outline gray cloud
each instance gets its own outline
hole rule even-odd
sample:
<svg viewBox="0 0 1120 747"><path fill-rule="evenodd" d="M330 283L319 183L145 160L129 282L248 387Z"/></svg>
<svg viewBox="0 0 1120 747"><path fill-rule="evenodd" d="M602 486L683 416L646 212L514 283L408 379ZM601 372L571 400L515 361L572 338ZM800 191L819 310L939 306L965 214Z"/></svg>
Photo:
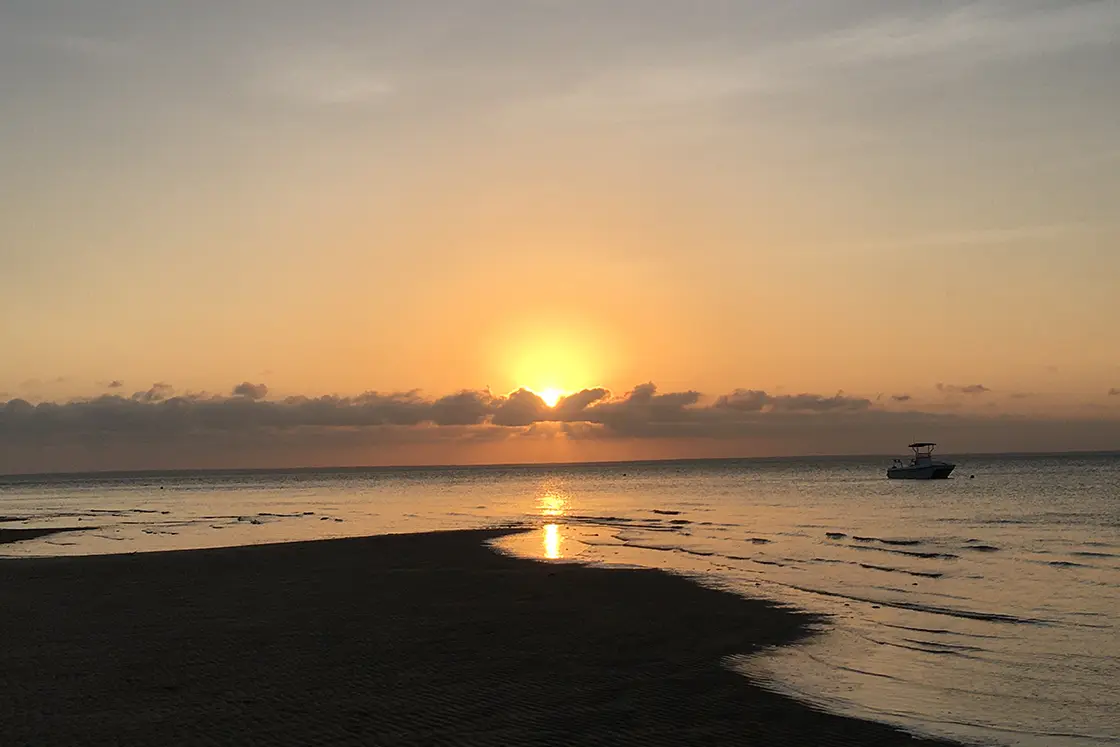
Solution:
<svg viewBox="0 0 1120 747"><path fill-rule="evenodd" d="M265 385L239 384L230 396L175 392L169 384L159 383L130 397L108 394L89 399L32 404L22 398L0 403L0 471L214 466L370 463L378 459L455 461L463 451L563 437L586 458L634 453L610 451L622 443L677 443L668 455L703 454L700 443L732 442L783 453L834 451L889 451L920 433L945 442L955 437L974 444L983 433L997 451L1032 448L1031 433L1042 449L1089 448L1120 436L1120 422L1104 421L1075 425L930 412L893 411L841 392L831 396L808 393L781 395L744 388L707 400L697 391L661 392L650 382L618 395L600 387L571 393L550 409L537 394L523 388L504 397L470 389L432 399L416 391L267 399ZM494 451L469 452L483 459ZM908 401L909 395L893 395L894 401Z"/></svg>
<svg viewBox="0 0 1120 747"><path fill-rule="evenodd" d="M174 394L174 389L170 384L162 382L156 382L147 391L134 393L131 398L135 401L145 403L154 403L166 400Z"/></svg>
<svg viewBox="0 0 1120 747"><path fill-rule="evenodd" d="M1120 27L1120 12L1108 3L1096 2L1052 3L1033 8L1030 3L1008 3L1001 0L980 0L962 5L930 6L929 11L918 14L899 13L872 18L869 22L822 38L815 46L821 54L820 60L831 64L904 60L924 57L962 59L971 62L1004 60L1055 52L1077 47L1109 44Z"/></svg>
<svg viewBox="0 0 1120 747"><path fill-rule="evenodd" d="M832 397L804 393L795 395L770 395L764 391L740 389L718 398L714 407L749 412L772 411L791 412L861 411L869 408L873 405L869 399L847 397L841 392Z"/></svg>
<svg viewBox="0 0 1120 747"><path fill-rule="evenodd" d="M653 383L644 383L619 396L603 388L587 389L565 396L552 409L531 390L521 389L506 396L495 396L487 391L465 390L432 400L415 391L389 393L369 392L353 397L330 395L317 397L293 396L278 400L267 400L268 386L246 382L233 387L231 397L189 393L176 395L170 384L160 382L127 398L111 394L63 403L45 402L34 406L21 399L10 400L0 411L0 432L13 436L21 434L87 435L93 433L167 433L309 428L364 428L384 426L493 426L515 430L540 423L587 424L594 428L572 428L585 433L612 433L640 437L675 435L722 436L774 420L780 416L836 416L886 413L875 409L870 399L847 396L840 392L832 396L808 393L777 395L761 390L737 389L705 405L699 391L659 392Z"/></svg>
<svg viewBox="0 0 1120 747"><path fill-rule="evenodd" d="M936 386L937 390L945 393L966 394L973 395L984 394L992 391L991 389L981 384L961 385L954 385L939 383Z"/></svg>
<svg viewBox="0 0 1120 747"><path fill-rule="evenodd" d="M564 421L573 422L580 422L584 414L590 406L606 401L611 397L610 392L603 388L585 389L585 390L563 397L553 409L555 416Z"/></svg>
<svg viewBox="0 0 1120 747"><path fill-rule="evenodd" d="M524 389L519 389L503 400L498 402L493 412L493 424L504 426L527 426L533 423L549 419L550 410L541 398L531 391Z"/></svg>
<svg viewBox="0 0 1120 747"><path fill-rule="evenodd" d="M483 422L491 411L491 407L494 399L488 392L464 390L459 393L442 397L431 404L431 419L436 425L445 426L456 426L477 425Z"/></svg>
<svg viewBox="0 0 1120 747"><path fill-rule="evenodd" d="M293 396L278 400L267 400L267 385L245 382L234 387L230 397L191 393L176 395L171 384L160 382L127 398L111 394L63 403L45 402L34 406L21 399L11 400L0 411L0 432L6 435L83 436L92 434L171 433L312 428L365 428L385 426L494 426L513 430L541 423L588 424L595 427L582 433L610 431L641 437L677 432L681 435L708 430L714 435L749 416L783 413L823 414L866 411L872 406L869 400L838 395L827 397L815 394L773 395L757 390L739 390L716 399L713 405L701 405L702 395L695 391L659 393L654 383L644 383L617 397L604 388L587 389L565 396L552 409L536 394L524 388L505 396L495 396L486 391L465 390L432 400L415 391L389 393L369 392L353 397L330 395L317 397Z"/></svg>
<svg viewBox="0 0 1120 747"><path fill-rule="evenodd" d="M114 380L109 382L106 386L110 389L116 389L124 387L124 382L120 380Z"/></svg>
<svg viewBox="0 0 1120 747"><path fill-rule="evenodd" d="M265 398L269 390L266 384L253 384L250 382L246 381L233 388L232 393L236 396L241 396L253 400L260 400Z"/></svg>
<svg viewBox="0 0 1120 747"><path fill-rule="evenodd" d="M914 398L908 394L900 394L898 395L892 395L891 400L898 402L907 402L912 400Z"/></svg>

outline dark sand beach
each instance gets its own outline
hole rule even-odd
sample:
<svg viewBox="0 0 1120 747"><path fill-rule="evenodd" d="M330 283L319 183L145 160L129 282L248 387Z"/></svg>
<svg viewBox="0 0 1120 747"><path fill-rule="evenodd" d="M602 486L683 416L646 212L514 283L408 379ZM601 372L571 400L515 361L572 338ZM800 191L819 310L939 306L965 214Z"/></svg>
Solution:
<svg viewBox="0 0 1120 747"><path fill-rule="evenodd" d="M883 725L825 714L758 687L721 665L724 658L794 641L805 635L812 618L770 604L700 587L666 573L538 563L499 555L482 544L499 531L461 531L221 549L96 557L13 560L0 563L0 743L5 745L344 744L413 745L731 744L758 745L934 745Z"/></svg>

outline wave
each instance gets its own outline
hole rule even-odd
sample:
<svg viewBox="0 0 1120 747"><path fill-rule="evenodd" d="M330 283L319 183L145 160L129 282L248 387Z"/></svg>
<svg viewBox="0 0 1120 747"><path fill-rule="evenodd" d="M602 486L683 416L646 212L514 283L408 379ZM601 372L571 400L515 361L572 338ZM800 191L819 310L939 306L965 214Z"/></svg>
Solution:
<svg viewBox="0 0 1120 747"><path fill-rule="evenodd" d="M807 658L830 669L849 672L856 674L899 681L899 678L888 674L873 672L846 665L838 664L823 657L806 651L802 654Z"/></svg>
<svg viewBox="0 0 1120 747"><path fill-rule="evenodd" d="M901 547L911 547L923 544L924 540L904 539L888 539L876 537L853 535L850 539L865 544L861 545L847 545L855 549L866 550L875 550L928 559L936 558L947 559L959 559L957 555L950 553L934 551L922 551L895 549ZM872 546L872 542L888 546L884 547ZM825 534L831 538L840 538ZM978 549L975 545L972 549Z"/></svg>
<svg viewBox="0 0 1120 747"><path fill-rule="evenodd" d="M911 551L882 547L851 545L852 548L861 550L887 552L912 557L927 559L959 559L959 556L951 553L947 553L931 551L929 552Z"/></svg>
<svg viewBox="0 0 1120 747"><path fill-rule="evenodd" d="M964 652L934 646L934 647L919 645L907 645L903 643L877 639L864 636L869 640L877 644L882 645L929 654L956 656L972 659L980 658ZM924 642L917 641L913 643L919 644Z"/></svg>
<svg viewBox="0 0 1120 747"><path fill-rule="evenodd" d="M981 647L962 644L955 644L933 641L928 641L919 639L907 638L902 638L900 639L918 645L932 646L942 648L959 650L963 652L989 652L989 649Z"/></svg>
<svg viewBox="0 0 1120 747"><path fill-rule="evenodd" d="M858 563L859 566L866 569L877 570L886 572L901 573L917 577L932 578L940 578L945 574L938 572L929 572L913 571L885 566L881 566L863 563Z"/></svg>
<svg viewBox="0 0 1120 747"><path fill-rule="evenodd" d="M622 546L629 548L642 549L663 552L673 552L679 549L675 546L662 546L642 544L625 541L623 541Z"/></svg>
<svg viewBox="0 0 1120 747"><path fill-rule="evenodd" d="M607 516L581 515L571 515L566 518L571 520L580 521L623 523L632 523L636 521L647 521L643 519L639 520L627 517Z"/></svg>
<svg viewBox="0 0 1120 747"><path fill-rule="evenodd" d="M1008 637L997 635L972 633L936 628L928 628L876 621L878 625L885 627L903 630L939 635L949 635L973 638L992 639L1005 639Z"/></svg>
<svg viewBox="0 0 1120 747"><path fill-rule="evenodd" d="M813 588L778 582L773 583L807 593L836 598L840 598L863 603L957 618L1010 624L1050 626L1056 624L1051 621L1039 618L1020 617L1006 613L989 612L902 601L887 601Z"/></svg>

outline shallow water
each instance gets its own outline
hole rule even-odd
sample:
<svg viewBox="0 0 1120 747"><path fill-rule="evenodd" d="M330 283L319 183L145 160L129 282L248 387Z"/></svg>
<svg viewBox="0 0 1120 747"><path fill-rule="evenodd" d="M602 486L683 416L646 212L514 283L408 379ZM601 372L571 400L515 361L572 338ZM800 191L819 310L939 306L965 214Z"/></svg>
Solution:
<svg viewBox="0 0 1120 747"><path fill-rule="evenodd" d="M1015 745L1120 745L1120 457L1116 456L961 457L955 479L927 483L884 480L882 460L756 460L591 466L173 474L0 480L0 527L77 526L89 529L1 546L0 555L15 556L133 552L530 522L537 529L500 541L500 549L532 557L667 568L725 588L764 595L833 616L829 629L806 643L732 664L769 686L834 710L892 722L921 732Z"/></svg>

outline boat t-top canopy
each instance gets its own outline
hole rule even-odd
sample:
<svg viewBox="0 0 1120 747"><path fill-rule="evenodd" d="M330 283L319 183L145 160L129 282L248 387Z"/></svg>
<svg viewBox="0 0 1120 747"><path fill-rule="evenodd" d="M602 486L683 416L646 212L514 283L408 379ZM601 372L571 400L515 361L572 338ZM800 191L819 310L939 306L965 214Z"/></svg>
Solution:
<svg viewBox="0 0 1120 747"><path fill-rule="evenodd" d="M936 446L936 443L928 442L914 442L907 447L913 449L918 448L932 447Z"/></svg>

